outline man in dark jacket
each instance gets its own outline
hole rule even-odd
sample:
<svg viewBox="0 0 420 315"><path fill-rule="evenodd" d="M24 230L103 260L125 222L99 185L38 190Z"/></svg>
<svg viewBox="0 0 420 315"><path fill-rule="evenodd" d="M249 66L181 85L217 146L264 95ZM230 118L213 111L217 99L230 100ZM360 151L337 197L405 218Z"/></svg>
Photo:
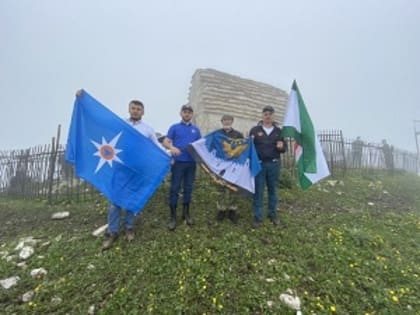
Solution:
<svg viewBox="0 0 420 315"><path fill-rule="evenodd" d="M258 156L261 162L261 172L255 177L255 191L253 204L254 210L254 220L253 227L258 228L262 222L263 218L263 201L265 184L267 184L268 196L268 217L274 225L279 225L280 221L278 217L277 210L278 199L277 192L280 176L280 153L284 153L287 149L287 145L282 136L282 130L274 122L274 108L271 106L264 106L262 113L262 122L250 130L250 135L253 139Z"/></svg>

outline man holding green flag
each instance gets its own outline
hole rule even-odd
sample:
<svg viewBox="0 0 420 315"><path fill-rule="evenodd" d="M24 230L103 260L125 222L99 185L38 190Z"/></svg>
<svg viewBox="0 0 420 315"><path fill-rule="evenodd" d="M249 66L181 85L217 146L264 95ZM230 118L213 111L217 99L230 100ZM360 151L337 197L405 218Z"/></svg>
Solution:
<svg viewBox="0 0 420 315"><path fill-rule="evenodd" d="M305 190L315 183L330 175L330 173L318 138L315 133L314 127L303 100L297 85L296 81L294 81L292 87L289 97L283 127L283 136L295 139L295 147L294 149L300 187Z"/></svg>
<svg viewBox="0 0 420 315"><path fill-rule="evenodd" d="M261 164L261 170L255 178L255 191L253 203L254 213L254 220L252 226L254 229L259 228L263 220L263 203L265 186L267 186L268 198L268 212L267 216L274 225L279 225L280 221L278 217L277 208L279 199L277 192L278 185L280 178L281 161L280 154L286 152L287 148L287 144L284 140L282 133L282 129L274 122L274 108L270 105L266 105L262 111L262 119L260 123L252 128L249 133L250 137L253 141Z"/></svg>

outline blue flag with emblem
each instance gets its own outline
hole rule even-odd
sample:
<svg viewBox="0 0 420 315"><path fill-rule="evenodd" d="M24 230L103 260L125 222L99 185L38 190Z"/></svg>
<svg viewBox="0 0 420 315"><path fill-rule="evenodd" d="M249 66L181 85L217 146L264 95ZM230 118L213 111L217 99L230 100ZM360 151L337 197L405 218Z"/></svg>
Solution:
<svg viewBox="0 0 420 315"><path fill-rule="evenodd" d="M170 169L170 157L153 142L96 100L84 90L81 95L76 98L74 105L69 132L65 157L68 162L74 165L76 174L94 186L108 198L113 203L129 211L139 213L158 187Z"/></svg>
<svg viewBox="0 0 420 315"><path fill-rule="evenodd" d="M243 190L251 193L255 193L255 184L254 179L261 169L258 157L252 140L248 139L231 139L219 131L215 131L210 133L203 138L192 143L190 149L191 152L195 158L204 168L217 178L215 180L222 180L221 184L223 184L234 190Z"/></svg>

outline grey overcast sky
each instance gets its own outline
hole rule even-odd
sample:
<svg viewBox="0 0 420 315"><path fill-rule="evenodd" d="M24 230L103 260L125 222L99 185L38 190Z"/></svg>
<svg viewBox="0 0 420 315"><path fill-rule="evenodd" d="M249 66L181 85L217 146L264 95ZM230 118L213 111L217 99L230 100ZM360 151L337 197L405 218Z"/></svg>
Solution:
<svg viewBox="0 0 420 315"><path fill-rule="evenodd" d="M197 68L211 68L273 85L289 92L293 79L297 80L316 129L342 129L346 138L354 138L359 135L366 141L378 143L384 138L399 148L415 151L413 120L420 119L420 0L361 0L345 1L333 0L281 1L215 0L207 1L175 0L133 1L75 0L67 1L45 0L0 0L0 150L25 148L50 142L56 131L58 123L62 125L62 143L66 140L76 88L82 87L120 116L126 117L128 100L139 99L145 103L145 119L157 132L166 133L169 125L179 120L179 107L187 101L191 77Z"/></svg>

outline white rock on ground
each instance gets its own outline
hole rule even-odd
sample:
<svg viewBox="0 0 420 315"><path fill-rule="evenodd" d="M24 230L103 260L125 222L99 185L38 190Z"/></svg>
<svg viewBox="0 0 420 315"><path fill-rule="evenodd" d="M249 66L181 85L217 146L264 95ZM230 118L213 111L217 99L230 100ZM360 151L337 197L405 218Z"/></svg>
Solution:
<svg viewBox="0 0 420 315"><path fill-rule="evenodd" d="M4 289L8 289L16 285L20 279L18 276L15 276L0 280L0 284Z"/></svg>
<svg viewBox="0 0 420 315"><path fill-rule="evenodd" d="M285 292L287 293L282 293L279 298L281 299L279 300L290 308L295 310L299 313L296 314L300 314L301 302L299 297L294 295L293 296L293 291L290 289L289 289Z"/></svg>
<svg viewBox="0 0 420 315"><path fill-rule="evenodd" d="M15 251L21 250L25 245L34 246L40 241L36 239L35 239L31 236L23 238L20 239L18 244L15 248Z"/></svg>
<svg viewBox="0 0 420 315"><path fill-rule="evenodd" d="M30 246L24 246L21 250L19 254L19 258L23 260L25 260L29 258L34 253L34 249Z"/></svg>
<svg viewBox="0 0 420 315"><path fill-rule="evenodd" d="M39 246L41 247L45 247L50 245L52 243L49 241L47 241L43 243Z"/></svg>
<svg viewBox="0 0 420 315"><path fill-rule="evenodd" d="M93 231L92 234L93 236L98 237L102 235L106 230L108 226L108 224L106 224Z"/></svg>
<svg viewBox="0 0 420 315"><path fill-rule="evenodd" d="M339 182L336 180L327 180L326 182L332 187L333 187Z"/></svg>
<svg viewBox="0 0 420 315"><path fill-rule="evenodd" d="M57 212L53 214L51 218L54 220L58 220L66 218L70 216L70 212L68 211L65 211L61 212Z"/></svg>
<svg viewBox="0 0 420 315"><path fill-rule="evenodd" d="M52 304L60 304L62 302L62 298L58 297L56 297L56 296L52 298L51 301Z"/></svg>
<svg viewBox="0 0 420 315"><path fill-rule="evenodd" d="M94 315L95 313L95 305L91 305L90 307L89 305L88 314L89 315Z"/></svg>
<svg viewBox="0 0 420 315"><path fill-rule="evenodd" d="M26 269L27 267L26 263L27 262L23 261L16 264L16 266L20 268Z"/></svg>
<svg viewBox="0 0 420 315"><path fill-rule="evenodd" d="M32 300L35 293L33 290L31 290L27 292L22 295L22 300L25 304L26 303Z"/></svg>
<svg viewBox="0 0 420 315"><path fill-rule="evenodd" d="M39 276L43 276L47 274L47 271L43 268L35 268L37 269L33 269L30 273L30 275L33 277L31 278L35 278Z"/></svg>

